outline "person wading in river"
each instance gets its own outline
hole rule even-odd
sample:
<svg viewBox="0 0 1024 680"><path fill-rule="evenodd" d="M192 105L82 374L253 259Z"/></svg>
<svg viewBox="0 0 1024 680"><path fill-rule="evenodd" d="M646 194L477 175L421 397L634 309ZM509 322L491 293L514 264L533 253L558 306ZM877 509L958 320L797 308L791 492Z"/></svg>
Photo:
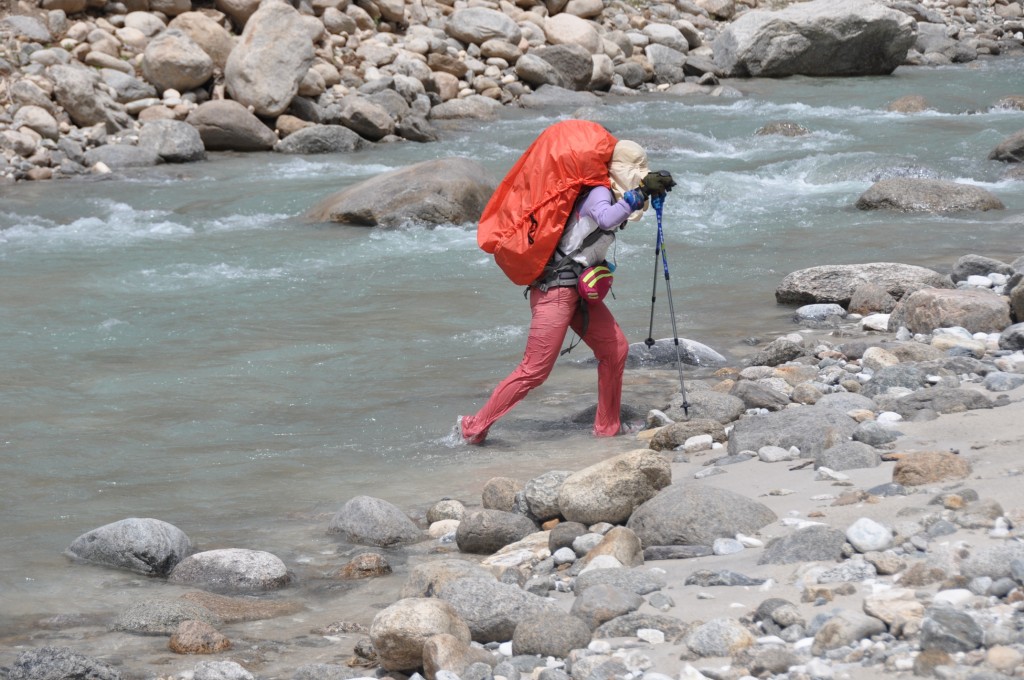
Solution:
<svg viewBox="0 0 1024 680"><path fill-rule="evenodd" d="M458 417L455 436L466 444L483 444L491 426L548 377L558 357L567 332L571 328L593 351L598 362L598 402L593 431L596 436L607 437L634 430L621 424L620 413L623 373L629 346L624 334L603 300L615 265L606 265L605 258L618 230L624 227L627 221L642 218L648 193L653 189L662 192L672 187L669 173L649 173L645 151L635 142L623 140L616 142L607 168L611 186L584 186L579 192L554 253L538 278L529 284L528 294L532 317L524 356L517 368L496 387L485 405L474 415ZM609 267L599 275L607 280L586 290L590 299L582 303L578 285L585 269L603 264Z"/></svg>

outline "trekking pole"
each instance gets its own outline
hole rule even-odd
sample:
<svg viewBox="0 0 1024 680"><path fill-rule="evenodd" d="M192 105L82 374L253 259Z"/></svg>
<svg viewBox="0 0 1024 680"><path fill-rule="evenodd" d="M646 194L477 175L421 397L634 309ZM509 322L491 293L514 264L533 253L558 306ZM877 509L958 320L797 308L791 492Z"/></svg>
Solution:
<svg viewBox="0 0 1024 680"><path fill-rule="evenodd" d="M657 263L658 253L660 250L670 314L677 364L684 414L688 417L689 404L684 380L677 327L672 296L667 256L667 250L664 242L662 220L665 194L651 196L651 204L655 209L657 220L657 237L655 259L655 272L654 281L656 287L657 277ZM652 332L644 343L651 348L654 343ZM651 330L653 328L653 322L654 294L652 290Z"/></svg>

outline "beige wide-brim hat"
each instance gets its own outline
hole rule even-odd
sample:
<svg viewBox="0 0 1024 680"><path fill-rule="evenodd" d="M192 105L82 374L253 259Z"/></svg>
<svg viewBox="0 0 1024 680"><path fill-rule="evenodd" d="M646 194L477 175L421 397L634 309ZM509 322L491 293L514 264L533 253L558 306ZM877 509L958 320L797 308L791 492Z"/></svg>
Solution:
<svg viewBox="0 0 1024 680"><path fill-rule="evenodd" d="M615 146L609 166L609 171L612 191L616 200L621 200L625 192L639 187L643 179L649 172L646 152L639 144L628 140L619 140ZM646 201L643 209L632 212L628 219L632 221L640 219L647 206Z"/></svg>

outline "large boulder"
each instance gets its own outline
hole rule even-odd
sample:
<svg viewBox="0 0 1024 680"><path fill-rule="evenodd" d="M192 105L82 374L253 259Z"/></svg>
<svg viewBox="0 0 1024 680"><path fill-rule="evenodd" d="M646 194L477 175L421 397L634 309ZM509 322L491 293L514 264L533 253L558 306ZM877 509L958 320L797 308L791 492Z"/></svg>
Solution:
<svg viewBox="0 0 1024 680"><path fill-rule="evenodd" d="M370 640L377 655L377 662L386 670L400 671L417 669L423 667L423 647L427 639L434 635L448 634L465 643L470 642L470 630L454 609L447 602L432 598L407 598L394 603L376 614L369 629Z"/></svg>
<svg viewBox="0 0 1024 680"><path fill-rule="evenodd" d="M228 57L236 42L236 38L219 23L207 15L197 11L190 11L177 15L168 25L168 29L177 29L190 37L213 62L215 67L223 70L226 65Z"/></svg>
<svg viewBox="0 0 1024 680"><path fill-rule="evenodd" d="M535 49L530 54L539 58L551 66L557 76L557 81L550 84L576 91L586 90L590 84L593 71L593 61L591 55L582 46L571 44L547 46Z"/></svg>
<svg viewBox="0 0 1024 680"><path fill-rule="evenodd" d="M737 533L754 534L767 525L777 520L777 516L766 506L735 492L715 487L692 484L674 484L663 490L656 496L639 507L626 524L646 547L669 545L696 545L711 546L717 538L734 538Z"/></svg>
<svg viewBox="0 0 1024 680"><path fill-rule="evenodd" d="M314 57L313 43L301 14L291 6L279 0L261 2L259 9L247 21L239 42L230 53L225 68L225 87L233 99L245 106L252 106L256 114L262 116L276 116L284 113L297 93L301 82L312 64Z"/></svg>
<svg viewBox="0 0 1024 680"><path fill-rule="evenodd" d="M179 163L199 161L206 157L205 149L199 131L193 126L182 121L172 120L158 120L145 123L139 134L139 146L155 151L162 161L169 163Z"/></svg>
<svg viewBox="0 0 1024 680"><path fill-rule="evenodd" d="M122 105L115 101L101 84L101 79L98 73L83 66L71 65L57 65L49 68L48 73L54 85L53 96L75 124L81 127L89 127L103 123L108 133L114 133L131 127L132 121Z"/></svg>
<svg viewBox="0 0 1024 680"><path fill-rule="evenodd" d="M521 29L515 21L500 11L483 7L470 7L464 9L460 9L452 13L445 24L445 30L448 35L464 43L479 45L491 39L500 39L517 46L522 36Z"/></svg>
<svg viewBox="0 0 1024 680"><path fill-rule="evenodd" d="M46 646L21 652L10 668L6 669L8 680L54 680L66 678L79 678L91 680L120 680L122 676L118 670L96 659L82 654L66 647Z"/></svg>
<svg viewBox="0 0 1024 680"><path fill-rule="evenodd" d="M422 538L422 533L416 525L400 508L384 500L368 496L357 496L346 502L330 521L328 532L342 534L346 540L358 544L385 547L416 542Z"/></svg>
<svg viewBox="0 0 1024 680"><path fill-rule="evenodd" d="M496 552L505 546L520 540L536 531L536 527L532 521L523 515L495 509L484 509L468 513L460 522L456 534L456 542L460 550L465 553L488 554Z"/></svg>
<svg viewBox="0 0 1024 680"><path fill-rule="evenodd" d="M603 48L602 39L592 23L582 18L566 13L561 13L550 17L545 20L543 28L548 43L552 45L576 45L583 48L590 54L596 54L601 52Z"/></svg>
<svg viewBox="0 0 1024 680"><path fill-rule="evenodd" d="M878 181L860 196L855 204L857 208L863 210L885 209L906 212L950 213L976 211L1001 210L1006 207L994 194L981 187L945 180L913 178L892 178Z"/></svg>
<svg viewBox="0 0 1024 680"><path fill-rule="evenodd" d="M762 446L797 447L803 458L813 458L826 449L849 439L858 424L852 418L831 408L815 406L808 406L740 419L735 425L729 439L728 452L734 455L745 450L758 451Z"/></svg>
<svg viewBox="0 0 1024 680"><path fill-rule="evenodd" d="M434 597L449 583L464 578L495 578L490 571L476 563L465 559L444 558L425 562L419 562L411 569L409 576L400 593L401 598Z"/></svg>
<svg viewBox="0 0 1024 680"><path fill-rule="evenodd" d="M953 267L950 277L953 282L963 281L974 275L986 276L991 273L998 273L1009 277L1014 274L1014 268L1010 265L996 259L974 254L968 254L958 258Z"/></svg>
<svg viewBox="0 0 1024 680"><path fill-rule="evenodd" d="M777 302L799 304L832 302L844 305L849 303L856 288L867 280L885 288L889 294L898 299L909 293L924 287L953 288L950 278L928 268L897 263L880 262L875 263L817 266L793 272L786 276L776 289L775 295Z"/></svg>
<svg viewBox="0 0 1024 680"><path fill-rule="evenodd" d="M281 153L290 154L307 154L340 153L351 152L361 148L364 144L363 138L347 127L336 125L322 125L316 124L305 127L290 134L284 139L277 143L273 150Z"/></svg>
<svg viewBox="0 0 1024 680"><path fill-rule="evenodd" d="M912 293L904 302L902 315L905 326L913 333L930 333L938 328L961 327L971 332L998 333L1010 325L1010 308L1006 298L985 289L959 289L953 290L925 288Z"/></svg>
<svg viewBox="0 0 1024 680"><path fill-rule="evenodd" d="M363 226L397 227L409 223L444 224L473 222L479 218L496 185L485 168L475 161L465 158L446 158L418 163L411 166L379 175L329 196L312 209L306 216L313 220L337 222Z"/></svg>
<svg viewBox="0 0 1024 680"><path fill-rule="evenodd" d="M1024 128L1004 138L992 151L988 156L989 160L993 160L1018 163L1024 162Z"/></svg>
<svg viewBox="0 0 1024 680"><path fill-rule="evenodd" d="M737 77L781 77L793 75L832 76L886 75L903 63L916 38L916 22L907 15L870 0L815 0L789 6L779 11L748 11L726 27L714 42L713 49L716 63L726 75Z"/></svg>
<svg viewBox="0 0 1024 680"><path fill-rule="evenodd" d="M170 88L182 92L198 88L212 77L214 70L214 61L187 33L177 29L168 29L149 42L143 56L142 71L147 81L154 85L160 93Z"/></svg>
<svg viewBox="0 0 1024 680"><path fill-rule="evenodd" d="M385 107L368 98L356 96L345 97L337 122L371 141L377 141L394 132L395 128L395 120Z"/></svg>
<svg viewBox="0 0 1024 680"><path fill-rule="evenodd" d="M243 105L233 100L213 100L202 103L188 115L185 122L197 128L206 150L261 151L270 150L277 141L276 135Z"/></svg>
<svg viewBox="0 0 1024 680"><path fill-rule="evenodd" d="M611 458L572 474L562 484L559 491L559 506L563 517L568 521L590 524L605 522L616 524L626 521L636 508L647 501L672 482L670 460L650 449L638 449Z"/></svg>
<svg viewBox="0 0 1024 680"><path fill-rule="evenodd" d="M127 518L92 530L76 538L65 551L70 557L101 565L125 569L146 575L165 576L183 559L192 552L192 543L185 533L173 525L157 519L147 518Z"/></svg>
<svg viewBox="0 0 1024 680"><path fill-rule="evenodd" d="M451 605L458 616L468 625L473 640L482 643L506 641L512 639L516 627L519 621L529 616L561 613L560 607L552 600L530 593L515 585L506 584L493 579L466 578L450 582L442 588L438 597Z"/></svg>
<svg viewBox="0 0 1024 680"><path fill-rule="evenodd" d="M285 587L290 581L290 575L283 561L275 555L264 551L241 549L217 549L194 554L179 562L169 575L169 581L173 583L196 586L218 592L254 592L275 590Z"/></svg>

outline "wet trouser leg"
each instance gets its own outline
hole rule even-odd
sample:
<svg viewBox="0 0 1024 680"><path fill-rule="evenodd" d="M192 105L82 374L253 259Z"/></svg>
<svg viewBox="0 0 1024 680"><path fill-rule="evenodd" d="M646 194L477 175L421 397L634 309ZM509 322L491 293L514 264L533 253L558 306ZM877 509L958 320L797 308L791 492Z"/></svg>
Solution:
<svg viewBox="0 0 1024 680"><path fill-rule="evenodd" d="M487 402L479 412L462 420L462 436L469 441L482 441L491 426L510 410L534 388L542 384L548 377L558 357L561 347L574 316L578 311L578 294L574 287L558 287L544 291L534 288L529 292L532 317L527 343L523 358L517 368L495 388Z"/></svg>

